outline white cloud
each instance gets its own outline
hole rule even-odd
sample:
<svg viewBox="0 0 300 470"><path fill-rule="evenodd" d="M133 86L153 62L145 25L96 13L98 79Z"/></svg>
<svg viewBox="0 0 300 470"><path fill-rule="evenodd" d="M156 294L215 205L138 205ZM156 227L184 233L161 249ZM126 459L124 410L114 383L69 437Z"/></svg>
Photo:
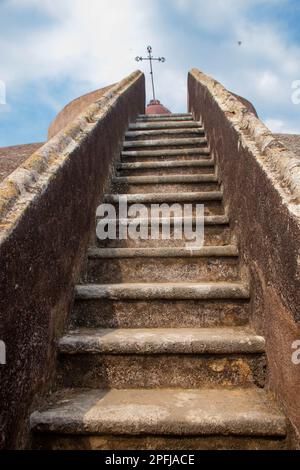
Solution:
<svg viewBox="0 0 300 470"><path fill-rule="evenodd" d="M32 8L47 15L51 21L42 31L37 29L29 30L22 40L18 37L9 37L5 40L0 38L0 49L6 51L2 64L4 79L14 81L34 79L50 79L59 76L68 76L78 80L88 81L92 84L109 83L120 78L134 68L134 60L137 44L144 44L144 38L151 36L151 21L156 8L151 8L148 0L142 8L138 0L89 0L88 2L80 0L45 0L41 2L37 0L10 0L11 7L17 10Z"/></svg>
<svg viewBox="0 0 300 470"><path fill-rule="evenodd" d="M205 0L172 0L176 8L183 14L189 15L193 20L197 21L202 30L207 30L218 34L225 31L227 35L237 30L241 21L245 19L249 9L266 5L274 5L286 0L215 0L211 1Z"/></svg>
<svg viewBox="0 0 300 470"><path fill-rule="evenodd" d="M0 35L1 65L1 79L6 81L10 88L22 93L22 84L32 82L36 84L39 98L52 109L56 110L62 105L48 93L48 84L65 78L75 97L84 90L88 91L117 81L139 67L148 74L148 63L137 64L133 61L135 56L145 54L145 45L152 44L154 53L167 56L166 64L154 64L157 75L157 95L172 111L184 111L186 107L186 83L188 68L197 66L224 83L230 89L252 100L255 106L260 105L266 116L276 116L271 123L274 128L280 126L279 121L286 122L287 111L291 103L291 82L300 78L300 48L296 45L291 45L285 31L279 30L271 20L266 23L255 21L250 14L254 7L258 18L261 5L287 5L289 0L148 0L6 0L6 6L10 8L10 21L18 13L33 11L44 15L49 21L44 21L42 28L35 25L26 28L24 23L18 34L14 31ZM179 24L171 24L175 11L179 16ZM162 6L168 7L168 15L162 16ZM292 124L288 123L285 128L293 128ZM284 118L279 114L285 108ZM149 79L147 86L150 93ZM243 44L238 46L239 39Z"/></svg>

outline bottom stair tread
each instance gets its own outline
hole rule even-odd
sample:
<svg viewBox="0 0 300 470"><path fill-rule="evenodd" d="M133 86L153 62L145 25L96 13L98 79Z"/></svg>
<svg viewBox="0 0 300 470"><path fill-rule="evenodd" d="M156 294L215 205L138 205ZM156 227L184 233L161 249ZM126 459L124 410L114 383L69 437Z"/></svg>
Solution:
<svg viewBox="0 0 300 470"><path fill-rule="evenodd" d="M143 389L129 390L63 390L52 396L52 402L44 410L34 412L31 416L31 428L35 432L75 435L144 435L203 436L207 435L260 436L284 437L286 433L286 423L284 415L280 412L269 395L263 390L256 388L247 389L205 389L199 390L177 389L147 390Z"/></svg>

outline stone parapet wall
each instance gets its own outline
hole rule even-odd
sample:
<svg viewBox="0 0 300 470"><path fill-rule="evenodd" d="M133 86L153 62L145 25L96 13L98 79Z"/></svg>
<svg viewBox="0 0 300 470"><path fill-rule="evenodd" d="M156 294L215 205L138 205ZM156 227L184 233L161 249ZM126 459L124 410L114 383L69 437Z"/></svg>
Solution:
<svg viewBox="0 0 300 470"><path fill-rule="evenodd" d="M243 264L249 268L253 295L253 314L252 323L266 337L269 366L268 385L276 395L290 421L292 439L299 444L300 418L299 408L300 366L292 363L292 343L300 338L300 163L298 158L281 143L277 139L261 121L231 93L226 90L221 84L193 68L188 77L189 111L204 124L211 149L218 166L221 180L224 184L224 195L228 205L227 210L236 233Z"/></svg>
<svg viewBox="0 0 300 470"><path fill-rule="evenodd" d="M101 98L92 104L76 119L30 157L0 184L0 339L5 342L7 350L7 365L0 367L1 388L0 393L1 410L0 433L1 448L22 448L28 445L28 415L41 394L47 391L55 374L56 354L56 341L66 327L73 296L73 287L79 278L83 259L94 229L96 208L102 197L115 164L119 157L125 131L130 121L134 121L137 115L145 112L145 90L144 77L141 72L135 72L103 94Z"/></svg>

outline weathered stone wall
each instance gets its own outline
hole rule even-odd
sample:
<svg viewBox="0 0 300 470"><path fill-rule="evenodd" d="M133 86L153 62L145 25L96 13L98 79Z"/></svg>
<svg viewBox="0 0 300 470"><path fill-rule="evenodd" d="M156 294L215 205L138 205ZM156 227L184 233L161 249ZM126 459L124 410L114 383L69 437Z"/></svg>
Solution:
<svg viewBox="0 0 300 470"><path fill-rule="evenodd" d="M54 376L55 368L55 342L66 326L73 295L73 287L80 274L81 265L91 234L94 230L95 212L116 161L119 157L125 130L138 114L145 112L145 94L144 77L141 72L136 72L105 93L99 100L91 105L73 122L30 157L0 185L0 339L5 341L7 349L7 366L0 366L1 448L22 448L27 445L28 433L28 415L36 399L47 390Z"/></svg>
<svg viewBox="0 0 300 470"><path fill-rule="evenodd" d="M111 89L115 85L111 85L84 95L75 99L66 105L58 114L50 125L48 131L48 139L51 139L53 137L71 122L80 114L91 104L100 99L105 93Z"/></svg>
<svg viewBox="0 0 300 470"><path fill-rule="evenodd" d="M300 379L300 366L292 363L292 343L300 337L300 163L296 156L282 145L255 115L220 84L193 68L188 77L189 109L197 119L202 120L206 129L211 149L217 161L224 188L225 200L228 204L227 209L236 232L244 266L249 266L252 288L253 316L252 321L256 328L266 337L269 368L268 385L276 395L291 423L291 437L299 443L300 422L299 401Z"/></svg>

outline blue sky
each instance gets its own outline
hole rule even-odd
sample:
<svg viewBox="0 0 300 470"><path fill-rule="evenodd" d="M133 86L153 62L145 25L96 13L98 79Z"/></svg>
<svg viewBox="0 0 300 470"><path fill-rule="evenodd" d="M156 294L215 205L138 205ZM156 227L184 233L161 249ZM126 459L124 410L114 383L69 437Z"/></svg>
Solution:
<svg viewBox="0 0 300 470"><path fill-rule="evenodd" d="M136 65L135 56L145 54L145 47L151 43L155 54L167 57L167 63L155 65L157 95L173 112L186 111L186 82L188 69L197 67L220 81L229 89L251 100L256 107L261 117L274 132L300 133L300 105L292 104L292 82L300 79L300 2L296 0L57 0L0 0L0 80L6 83L7 105L0 105L0 146L45 141L48 126L59 110L72 99L85 93L118 81L138 67L148 73L147 63Z"/></svg>

